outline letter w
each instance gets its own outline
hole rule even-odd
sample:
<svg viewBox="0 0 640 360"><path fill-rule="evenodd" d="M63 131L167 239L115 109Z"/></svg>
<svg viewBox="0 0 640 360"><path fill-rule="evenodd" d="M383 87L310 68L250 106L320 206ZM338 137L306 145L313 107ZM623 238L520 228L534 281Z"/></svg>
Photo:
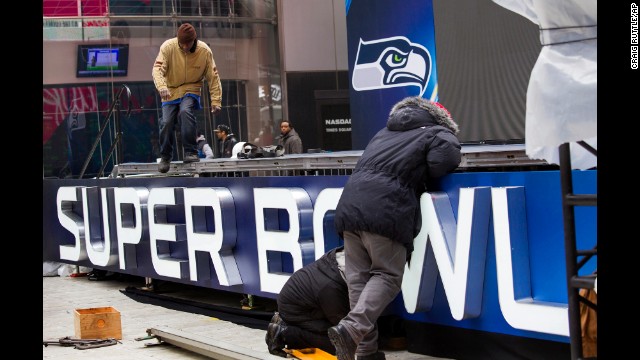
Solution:
<svg viewBox="0 0 640 360"><path fill-rule="evenodd" d="M448 195L443 192L425 193L421 196L420 203L422 215L422 227L414 242L414 249L410 265L406 265L402 286L402 292L406 310L411 313L430 310L433 304L437 276L439 270L443 285L453 318L457 320L478 317L481 312L482 296L485 268L486 250L491 204L489 187L479 187L477 188L461 188L460 193L457 225ZM430 239L431 247L426 247Z"/></svg>

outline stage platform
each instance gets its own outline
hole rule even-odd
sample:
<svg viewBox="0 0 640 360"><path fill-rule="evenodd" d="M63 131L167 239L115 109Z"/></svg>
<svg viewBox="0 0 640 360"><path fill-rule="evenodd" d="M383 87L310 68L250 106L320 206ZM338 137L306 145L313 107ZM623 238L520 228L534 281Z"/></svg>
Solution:
<svg viewBox="0 0 640 360"><path fill-rule="evenodd" d="M206 174L213 174L236 177L241 176L280 176L303 175L313 176L320 175L349 175L355 166L363 151L352 151L326 152L284 155L280 157L249 159L226 158L208 159L203 159L199 162L185 164L181 161L172 161L169 172L164 174L158 172L158 163L124 163L114 166L110 178L121 177L198 176ZM526 154L524 144L510 144L496 145L480 144L468 145L462 144L462 159L457 171L502 170L522 170L523 166L529 169L538 167L542 169L550 166L545 160L530 159Z"/></svg>

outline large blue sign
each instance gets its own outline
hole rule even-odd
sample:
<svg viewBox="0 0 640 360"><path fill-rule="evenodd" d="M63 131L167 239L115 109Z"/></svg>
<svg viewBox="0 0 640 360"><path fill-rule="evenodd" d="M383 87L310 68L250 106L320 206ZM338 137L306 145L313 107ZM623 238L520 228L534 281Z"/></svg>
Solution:
<svg viewBox="0 0 640 360"><path fill-rule="evenodd" d="M385 126L388 114L395 103L408 96L418 96L437 101L437 82L435 56L435 42L432 0L408 0L404 1L388 0L353 0L346 2L347 9L347 32L353 149L359 150L364 149L369 141L377 131Z"/></svg>
<svg viewBox="0 0 640 360"><path fill-rule="evenodd" d="M43 180L43 259L235 292L275 298L291 273L342 243L333 225L333 214L348 176L284 176L280 177L206 178L152 178ZM559 171L529 171L525 172L485 172L453 173L442 178L437 187L421 196L422 229L414 241L415 250L405 270L401 293L389 309L405 318L422 322L556 341L568 342L567 294ZM596 244L596 207L585 207L576 210L577 246L588 249ZM597 171L574 171L574 193L596 194ZM594 271L594 261L582 271Z"/></svg>

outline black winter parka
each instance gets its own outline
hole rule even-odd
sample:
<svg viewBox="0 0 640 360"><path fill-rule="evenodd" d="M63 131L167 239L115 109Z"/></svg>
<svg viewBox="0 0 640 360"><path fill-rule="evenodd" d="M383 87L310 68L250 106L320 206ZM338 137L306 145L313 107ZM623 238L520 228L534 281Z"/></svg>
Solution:
<svg viewBox="0 0 640 360"><path fill-rule="evenodd" d="M421 228L421 215L419 201L421 194L426 191L426 185L429 178L438 178L456 169L461 161L461 147L457 137L458 127L446 110L435 103L420 97L410 97L402 100L392 108L385 128L381 129L371 140L363 152L344 188L336 209L334 221L336 229L341 236L344 231L367 231L387 237L404 244L410 254L413 250L413 240Z"/></svg>

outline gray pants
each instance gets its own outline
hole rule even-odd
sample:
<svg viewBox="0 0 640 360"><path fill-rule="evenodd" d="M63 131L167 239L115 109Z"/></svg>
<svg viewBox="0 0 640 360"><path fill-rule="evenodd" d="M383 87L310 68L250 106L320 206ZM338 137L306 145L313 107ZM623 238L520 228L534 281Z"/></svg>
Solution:
<svg viewBox="0 0 640 360"><path fill-rule="evenodd" d="M344 239L346 266L345 271L346 275L351 309L348 315L340 321L358 344L356 356L370 355L378 350L377 342L378 338L377 319L400 291L407 255L405 245L383 236L365 231L347 231L343 232Z"/></svg>

